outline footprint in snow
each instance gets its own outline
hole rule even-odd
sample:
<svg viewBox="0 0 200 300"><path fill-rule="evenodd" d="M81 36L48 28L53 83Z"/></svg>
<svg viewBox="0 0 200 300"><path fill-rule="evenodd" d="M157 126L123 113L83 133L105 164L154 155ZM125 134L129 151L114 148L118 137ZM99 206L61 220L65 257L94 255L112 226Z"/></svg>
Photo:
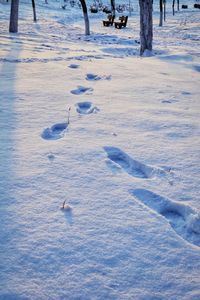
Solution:
<svg viewBox="0 0 200 300"><path fill-rule="evenodd" d="M173 101L169 100L162 100L162 103L169 104L173 103Z"/></svg>
<svg viewBox="0 0 200 300"><path fill-rule="evenodd" d="M138 161L133 159L128 155L124 152L118 148L114 147L107 147L107 146L103 148L107 154L108 158L113 162L119 166L130 175L134 177L143 178L151 178L155 175L159 174L164 176L166 172L164 170L146 165Z"/></svg>
<svg viewBox="0 0 200 300"><path fill-rule="evenodd" d="M71 64L67 67L74 69L80 68L79 67L79 65L77 64Z"/></svg>
<svg viewBox="0 0 200 300"><path fill-rule="evenodd" d="M76 111L80 114L87 114L96 113L100 110L95 106L93 106L91 102L80 102L76 104Z"/></svg>
<svg viewBox="0 0 200 300"><path fill-rule="evenodd" d="M67 123L59 123L54 125L50 128L48 128L44 129L44 130L41 135L42 138L48 140L56 140L61 138L65 136L64 135L66 131L69 124Z"/></svg>
<svg viewBox="0 0 200 300"><path fill-rule="evenodd" d="M195 71L200 72L200 65L194 65L193 67Z"/></svg>
<svg viewBox="0 0 200 300"><path fill-rule="evenodd" d="M161 101L163 102L161 103L169 104L173 103L177 103L179 101L175 99L166 99Z"/></svg>
<svg viewBox="0 0 200 300"><path fill-rule="evenodd" d="M144 189L136 189L134 190L130 190L131 195L132 195L146 206L166 218L171 226L177 234L190 243L200 247L200 214L196 211L190 206L182 203L176 202Z"/></svg>
<svg viewBox="0 0 200 300"><path fill-rule="evenodd" d="M47 156L49 160L50 161L54 161L55 157L55 155L51 153L47 155Z"/></svg>
<svg viewBox="0 0 200 300"><path fill-rule="evenodd" d="M191 95L191 93L186 91L182 91L181 94L184 95Z"/></svg>
<svg viewBox="0 0 200 300"><path fill-rule="evenodd" d="M164 76L170 75L168 73L164 72L160 72L161 75L166 75Z"/></svg>
<svg viewBox="0 0 200 300"><path fill-rule="evenodd" d="M105 80L109 80L111 79L111 75L106 75L108 76L104 75L102 76L89 73L87 74L86 75L86 80L91 81Z"/></svg>
<svg viewBox="0 0 200 300"><path fill-rule="evenodd" d="M93 88L86 87L82 86L78 86L77 89L73 90L71 90L71 93L75 95L78 95L83 94L87 92L87 94L91 93L93 90Z"/></svg>

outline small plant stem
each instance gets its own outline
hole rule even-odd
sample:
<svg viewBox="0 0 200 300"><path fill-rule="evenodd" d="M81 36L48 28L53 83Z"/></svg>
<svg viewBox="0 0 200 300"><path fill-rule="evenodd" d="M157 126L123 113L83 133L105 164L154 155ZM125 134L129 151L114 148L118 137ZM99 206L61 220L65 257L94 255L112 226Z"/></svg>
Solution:
<svg viewBox="0 0 200 300"><path fill-rule="evenodd" d="M71 106L70 108L69 106L68 111L67 124L71 123L70 122L70 116Z"/></svg>

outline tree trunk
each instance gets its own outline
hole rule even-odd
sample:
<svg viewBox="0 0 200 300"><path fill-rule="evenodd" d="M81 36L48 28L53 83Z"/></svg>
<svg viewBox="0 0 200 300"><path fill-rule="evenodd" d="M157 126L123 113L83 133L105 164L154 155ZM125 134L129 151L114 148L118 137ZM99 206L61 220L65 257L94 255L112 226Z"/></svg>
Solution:
<svg viewBox="0 0 200 300"><path fill-rule="evenodd" d="M85 35L90 35L90 31L89 20L88 15L87 8L85 0L80 0L83 12L84 19L85 23Z"/></svg>
<svg viewBox="0 0 200 300"><path fill-rule="evenodd" d="M18 16L19 4L19 0L12 0L11 3L10 20L9 28L9 32L15 33L18 32Z"/></svg>
<svg viewBox="0 0 200 300"><path fill-rule="evenodd" d="M35 1L36 0L32 0L33 16L34 23L35 22L37 22L36 14Z"/></svg>
<svg viewBox="0 0 200 300"><path fill-rule="evenodd" d="M159 26L162 26L163 24L163 0L160 0L160 19Z"/></svg>
<svg viewBox="0 0 200 300"><path fill-rule="evenodd" d="M180 9L179 0L177 0L177 9L179 12Z"/></svg>
<svg viewBox="0 0 200 300"><path fill-rule="evenodd" d="M164 21L166 21L166 0L163 0L164 8Z"/></svg>
<svg viewBox="0 0 200 300"><path fill-rule="evenodd" d="M111 6L112 16L116 17L115 16L115 0L111 0Z"/></svg>
<svg viewBox="0 0 200 300"><path fill-rule="evenodd" d="M175 11L174 8L175 4L175 0L173 0L172 6L173 16L175 15Z"/></svg>
<svg viewBox="0 0 200 300"><path fill-rule="evenodd" d="M139 0L140 10L140 55L142 56L145 50L153 51L152 50L153 30L152 10L152 0Z"/></svg>

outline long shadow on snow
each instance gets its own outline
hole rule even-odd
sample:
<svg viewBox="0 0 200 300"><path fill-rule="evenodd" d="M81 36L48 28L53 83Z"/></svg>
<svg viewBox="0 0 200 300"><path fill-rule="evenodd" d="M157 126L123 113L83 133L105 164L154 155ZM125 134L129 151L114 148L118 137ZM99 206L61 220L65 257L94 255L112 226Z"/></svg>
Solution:
<svg viewBox="0 0 200 300"><path fill-rule="evenodd" d="M140 43L140 42L131 38L122 37L116 36L118 35L100 34L95 34L87 37L86 39L88 42L92 42L96 44L98 40L98 44L105 45L109 45L107 44L114 45L128 45L132 46ZM126 32L128 29L127 27Z"/></svg>
<svg viewBox="0 0 200 300"><path fill-rule="evenodd" d="M10 34L7 56L3 57L6 59L1 63L0 84L0 92L1 96L0 107L0 139L1 143L0 152L0 189L1 201L0 220L1 228L0 232L1 256L1 268L2 274L10 273L10 277L4 276L0 276L1 283L3 287L0 292L0 299L20 299L16 294L3 294L9 290L12 290L12 284L13 266L16 262L17 248L16 239L17 241L17 232L18 226L15 194L14 194L17 177L15 172L16 166L16 157L15 153L16 145L15 129L17 126L17 121L15 109L18 98L16 87L16 77L17 72L16 63L10 63L5 61L8 60L19 57L19 53L23 50L23 42L19 43L21 38L14 34Z"/></svg>

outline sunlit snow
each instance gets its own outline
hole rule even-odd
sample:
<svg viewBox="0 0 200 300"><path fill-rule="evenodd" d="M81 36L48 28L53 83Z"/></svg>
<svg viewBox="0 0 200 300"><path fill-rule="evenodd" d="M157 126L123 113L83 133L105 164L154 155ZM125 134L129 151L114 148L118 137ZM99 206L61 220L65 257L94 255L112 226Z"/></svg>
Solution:
<svg viewBox="0 0 200 300"><path fill-rule="evenodd" d="M33 23L31 1L20 1L18 34L8 33L10 8L10 1L0 0L0 300L91 300L96 299L107 300L200 300L200 175L200 89L200 10L193 7L194 1L181 1L179 12L172 16L171 2L167 2L167 15L163 27L159 27L159 2L154 0L154 41L151 55L139 56L140 41L139 32L139 7L137 2L130 2L133 9L128 19L127 27L120 30L113 27L103 27L102 20L107 17L102 11L95 14L89 12L91 35L85 36L84 22L81 9L66 2L66 8L62 9L64 2L53 0L36 2L37 23ZM188 4L188 9L182 9L181 4Z"/></svg>

